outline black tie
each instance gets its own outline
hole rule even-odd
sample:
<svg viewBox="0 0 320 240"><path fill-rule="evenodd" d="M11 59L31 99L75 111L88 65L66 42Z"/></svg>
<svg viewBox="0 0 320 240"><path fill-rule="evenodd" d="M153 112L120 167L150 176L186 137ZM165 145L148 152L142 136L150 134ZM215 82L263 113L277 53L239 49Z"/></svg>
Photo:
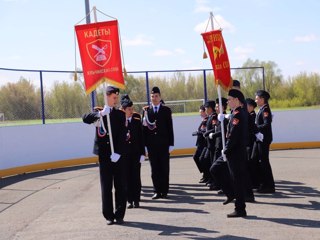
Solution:
<svg viewBox="0 0 320 240"><path fill-rule="evenodd" d="M156 105L154 108L154 112L157 113L158 111L157 107L158 108Z"/></svg>

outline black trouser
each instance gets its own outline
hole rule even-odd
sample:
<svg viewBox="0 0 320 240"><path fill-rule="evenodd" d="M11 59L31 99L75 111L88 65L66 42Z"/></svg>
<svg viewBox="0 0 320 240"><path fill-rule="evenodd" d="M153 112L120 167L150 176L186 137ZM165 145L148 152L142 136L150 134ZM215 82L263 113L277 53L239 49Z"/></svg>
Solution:
<svg viewBox="0 0 320 240"><path fill-rule="evenodd" d="M122 157L115 163L111 162L110 159L99 159L100 181L101 185L102 205L102 212L104 217L108 220L119 219L123 219L125 214L126 206L126 178L125 174L124 161ZM113 196L112 192L113 184L115 189L115 210L113 204Z"/></svg>
<svg viewBox="0 0 320 240"><path fill-rule="evenodd" d="M275 185L272 171L269 159L269 150L270 144L269 144L262 142L256 142L258 149L259 157L260 161L261 177L261 188L275 188Z"/></svg>
<svg viewBox="0 0 320 240"><path fill-rule="evenodd" d="M157 146L157 148L148 147L148 155L151 167L151 176L155 193L162 194L168 194L169 188L169 173L170 169L169 162L169 146Z"/></svg>
<svg viewBox="0 0 320 240"><path fill-rule="evenodd" d="M204 147L201 154L200 159L201 168L203 172L204 177L208 182L211 178L211 176L209 170L211 165L210 164L210 150L206 147Z"/></svg>
<svg viewBox="0 0 320 240"><path fill-rule="evenodd" d="M260 180L259 175L260 175L259 162L256 154L253 153L253 146L251 147L247 147L247 155L248 159L247 161L248 165L248 169L251 182L252 186L252 188L258 188L260 184Z"/></svg>
<svg viewBox="0 0 320 240"><path fill-rule="evenodd" d="M200 157L204 148L204 146L197 146L196 150L193 156L194 161L200 173L204 172L203 171L200 161Z"/></svg>
<svg viewBox="0 0 320 240"><path fill-rule="evenodd" d="M229 198L233 198L234 196L234 192L232 187L230 174L227 162L223 160L223 159L222 155L215 160L210 169L210 172L215 184L217 184L223 191L225 195Z"/></svg>
<svg viewBox="0 0 320 240"><path fill-rule="evenodd" d="M228 167L230 172L231 180L233 186L234 194L235 199L236 197L235 206L235 210L237 211L241 211L245 210L246 204L245 206L246 176L246 165L245 163L246 159L246 155L245 148L242 154L242 152L231 153L227 158Z"/></svg>
<svg viewBox="0 0 320 240"><path fill-rule="evenodd" d="M135 202L136 203L140 202L141 188L141 170L140 155L138 154L130 154L130 156L126 156L126 165L127 185L127 200L130 204L131 203Z"/></svg>
<svg viewBox="0 0 320 240"><path fill-rule="evenodd" d="M227 162L224 161L221 155L214 163L210 169L210 171L214 178L217 183L220 184L221 188L228 198L234 198L236 199L235 203L235 207L236 211L244 211L246 206L245 203L245 181L246 177L245 164L246 159L245 158L245 152L241 153L237 152L239 153L234 153L227 156Z"/></svg>

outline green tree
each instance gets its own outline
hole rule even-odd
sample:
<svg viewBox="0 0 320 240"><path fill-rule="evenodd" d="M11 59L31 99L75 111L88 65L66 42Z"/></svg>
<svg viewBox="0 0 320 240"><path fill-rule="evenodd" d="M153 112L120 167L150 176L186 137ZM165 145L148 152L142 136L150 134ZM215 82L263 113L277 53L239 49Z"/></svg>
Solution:
<svg viewBox="0 0 320 240"><path fill-rule="evenodd" d="M248 59L241 67L245 69L238 69L234 71L233 75L233 79L238 79L241 83L241 87L244 95L252 98L258 89L263 89L265 85L265 90L269 92L272 97L278 95L277 91L283 83L283 77L281 71L278 67L276 63L269 61L265 62L265 61L254 60ZM264 69L264 83L263 80L263 71L262 66Z"/></svg>
<svg viewBox="0 0 320 240"><path fill-rule="evenodd" d="M4 113L7 120L18 120L37 119L41 119L41 104L40 91L28 80L22 77L17 83L9 83L5 85L0 88L0 112Z"/></svg>
<svg viewBox="0 0 320 240"><path fill-rule="evenodd" d="M89 104L89 97L85 95L85 93L81 84L77 82L71 83L64 82L60 83L56 81L53 86L52 90L45 95L46 111L46 118L71 118L80 117L83 112L87 112L90 108L88 102Z"/></svg>

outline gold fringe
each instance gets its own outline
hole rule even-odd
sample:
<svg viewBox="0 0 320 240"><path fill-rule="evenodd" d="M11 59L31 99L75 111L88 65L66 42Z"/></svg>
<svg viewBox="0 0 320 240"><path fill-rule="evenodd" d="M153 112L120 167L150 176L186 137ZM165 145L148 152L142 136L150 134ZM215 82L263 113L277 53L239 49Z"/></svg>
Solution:
<svg viewBox="0 0 320 240"><path fill-rule="evenodd" d="M203 59L207 59L208 57L206 52L204 51L203 55Z"/></svg>

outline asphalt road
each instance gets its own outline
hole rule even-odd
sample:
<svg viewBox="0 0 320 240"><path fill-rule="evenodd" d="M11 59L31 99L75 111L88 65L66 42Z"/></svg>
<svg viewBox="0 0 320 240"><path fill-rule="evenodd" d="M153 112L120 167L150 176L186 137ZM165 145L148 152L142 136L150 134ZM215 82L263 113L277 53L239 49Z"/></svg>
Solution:
<svg viewBox="0 0 320 240"><path fill-rule="evenodd" d="M201 176L197 170L191 157L175 158L171 159L170 185L169 199L151 200L152 188L149 162L143 162L142 167L142 181L143 187L141 207L137 209L126 209L125 224L108 226L101 213L101 202L99 176L97 165L84 166L23 175L9 178L0 179L0 239L43 240L71 240L128 239L132 240L175 239L291 239L320 239L320 149L271 151L271 162L276 183L276 194L255 194L256 202L247 204L248 217L232 219L226 217L227 213L233 212L234 204L223 206L224 196L219 195L214 191L210 191L202 184L197 183Z"/></svg>

